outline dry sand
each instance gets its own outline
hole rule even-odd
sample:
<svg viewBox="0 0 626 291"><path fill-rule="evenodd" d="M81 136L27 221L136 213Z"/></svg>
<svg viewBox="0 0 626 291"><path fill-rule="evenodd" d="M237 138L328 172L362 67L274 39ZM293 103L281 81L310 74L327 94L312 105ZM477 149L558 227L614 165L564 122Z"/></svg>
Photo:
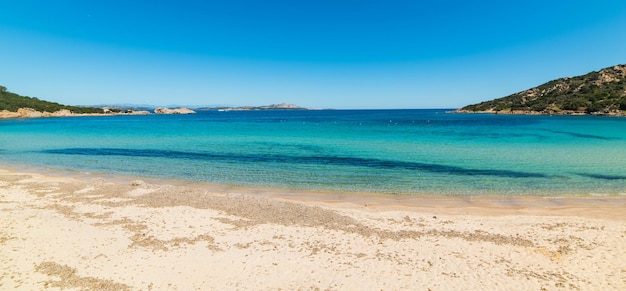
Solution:
<svg viewBox="0 0 626 291"><path fill-rule="evenodd" d="M256 195L235 191L145 183L138 181L126 183L32 173L22 173L0 169L0 290L53 290L64 289L87 290L191 290L226 289L269 290L533 290L625 290L626 283L626 197L606 197L557 199L451 198L396 199L385 197L347 195L335 196Z"/></svg>

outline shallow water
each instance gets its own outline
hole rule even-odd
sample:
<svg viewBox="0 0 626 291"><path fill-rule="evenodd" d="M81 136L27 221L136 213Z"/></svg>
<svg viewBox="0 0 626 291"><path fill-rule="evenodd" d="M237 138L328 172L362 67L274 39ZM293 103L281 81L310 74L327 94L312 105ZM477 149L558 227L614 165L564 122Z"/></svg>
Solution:
<svg viewBox="0 0 626 291"><path fill-rule="evenodd" d="M626 119L588 116L534 116L466 114L446 114L444 110L329 110L325 111L276 111L230 112L202 111L194 115L119 116L0 120L0 161L4 162L89 172L150 177L216 184L312 190L467 196L482 195L626 195Z"/></svg>

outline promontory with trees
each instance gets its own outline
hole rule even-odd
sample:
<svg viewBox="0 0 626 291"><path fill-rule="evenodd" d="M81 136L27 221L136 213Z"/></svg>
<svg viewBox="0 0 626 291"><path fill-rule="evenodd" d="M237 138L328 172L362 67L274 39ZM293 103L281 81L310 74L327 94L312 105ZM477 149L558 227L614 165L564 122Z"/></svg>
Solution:
<svg viewBox="0 0 626 291"><path fill-rule="evenodd" d="M524 114L539 114L582 115L586 114L595 115L626 116L626 65L617 65L579 76L556 79L536 87L501 98L463 107L455 112L468 113Z"/></svg>
<svg viewBox="0 0 626 291"><path fill-rule="evenodd" d="M53 102L46 101L33 97L22 96L18 94L7 91L6 86L0 86L0 111L17 112L21 109L29 108L35 111L52 113L63 110L67 110L73 113L79 114L90 113L104 113L103 108L90 107L68 106Z"/></svg>
<svg viewBox="0 0 626 291"><path fill-rule="evenodd" d="M105 108L82 106L73 106L63 105L58 103L41 100L35 97L22 96L13 92L9 92L5 86L0 86L0 118L26 118L49 117L76 116L103 115L139 115L150 114L150 111L140 110L140 111L129 109L123 110L116 108L105 107ZM186 108L177 108L173 109L165 108L158 108L154 109L154 114L192 114L196 112Z"/></svg>

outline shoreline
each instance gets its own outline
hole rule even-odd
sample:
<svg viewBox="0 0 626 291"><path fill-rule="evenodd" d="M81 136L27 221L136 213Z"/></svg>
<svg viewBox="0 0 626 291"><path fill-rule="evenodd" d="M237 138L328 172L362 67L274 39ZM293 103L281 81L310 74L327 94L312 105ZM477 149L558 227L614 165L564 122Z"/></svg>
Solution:
<svg viewBox="0 0 626 291"><path fill-rule="evenodd" d="M31 111L13 112L4 110L0 112L0 120L17 120L22 119L45 118L50 118L73 117L97 117L120 116L131 116L148 115L153 114L146 111L139 111L131 113L112 113L114 112L106 113L74 113L67 111L48 112Z"/></svg>
<svg viewBox="0 0 626 291"><path fill-rule="evenodd" d="M65 108L55 112L39 111L29 108L21 108L15 112L6 110L0 111L0 120L5 119L19 119L42 118L65 117L90 117L113 116L130 116L153 115L167 115L180 114L184 115L189 114L195 114L196 112L190 109L182 107L178 108L169 108L157 107L152 112L143 110L137 111L116 112L108 110L102 113L75 113Z"/></svg>
<svg viewBox="0 0 626 291"><path fill-rule="evenodd" d="M626 117L626 111L612 112L595 112L589 113L569 110L545 112L543 111L513 110L502 110L498 111L494 110L480 110L476 111L470 110L457 109L446 113L463 114L483 114L506 115L518 115L541 116L591 116L614 117Z"/></svg>
<svg viewBox="0 0 626 291"><path fill-rule="evenodd" d="M193 184L181 185L140 181L114 181L97 176L69 177L53 172L29 172L0 168L0 288L32 290L74 288L86 290L128 290L283 289L429 289L433 290L510 289L622 289L626 286L626 258L622 255L626 244L626 197L552 198L422 198L413 200L355 195L331 196L264 192L246 193L236 189L212 189Z"/></svg>
<svg viewBox="0 0 626 291"><path fill-rule="evenodd" d="M601 207L614 208L626 216L626 194L568 195L554 195L550 194L540 195L474 195L468 196L420 193L406 194L396 194L373 192L357 192L330 190L302 189L262 186L218 184L169 178L159 178L118 174L84 172L77 170L72 170L20 164L8 164L0 162L0 173L5 170L18 173L34 174L87 181L95 179L104 182L120 184L130 184L134 181L141 181L147 184L154 185L182 187L222 194L229 193L236 193L246 195L255 195L270 198L303 203L340 205L344 204L349 206L388 209L401 208L410 210L414 208L419 211L431 209L446 210L450 213L463 213L464 209L473 209L476 213L487 214L492 211L503 213L514 210L533 211L555 211L569 214L566 209L580 207ZM598 213L605 217L612 216L614 212Z"/></svg>

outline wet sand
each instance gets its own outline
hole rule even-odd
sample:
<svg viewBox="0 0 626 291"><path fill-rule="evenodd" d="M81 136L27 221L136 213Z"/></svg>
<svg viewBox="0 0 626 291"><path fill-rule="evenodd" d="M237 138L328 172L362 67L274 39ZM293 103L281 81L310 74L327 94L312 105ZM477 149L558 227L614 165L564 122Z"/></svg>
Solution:
<svg viewBox="0 0 626 291"><path fill-rule="evenodd" d="M324 290L468 290L485 289L536 290L547 289L618 290L626 288L626 197L533 198L479 197L468 198L434 197L414 198L359 194L269 192L202 186L103 179L96 177L70 177L56 173L36 173L0 169L0 289L42 290L74 289L85 290L197 290L220 289L275 290L281 289Z"/></svg>

